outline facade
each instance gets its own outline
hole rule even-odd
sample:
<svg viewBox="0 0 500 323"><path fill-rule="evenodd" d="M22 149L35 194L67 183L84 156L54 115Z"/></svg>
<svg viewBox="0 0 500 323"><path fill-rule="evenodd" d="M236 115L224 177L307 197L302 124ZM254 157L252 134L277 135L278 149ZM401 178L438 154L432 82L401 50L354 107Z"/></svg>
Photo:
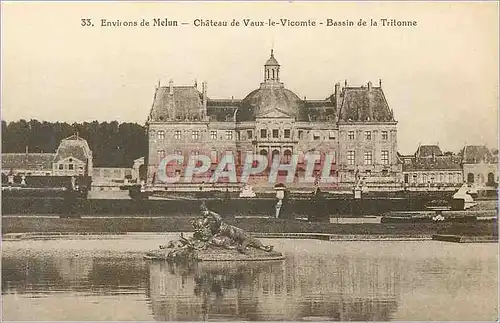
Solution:
<svg viewBox="0 0 500 323"><path fill-rule="evenodd" d="M80 137L76 134L62 140L56 152L52 166L52 172L53 176L92 176L92 152L86 140Z"/></svg>
<svg viewBox="0 0 500 323"><path fill-rule="evenodd" d="M2 153L2 174L7 175L44 176L92 176L92 153L86 140L77 135L73 135L61 141L56 153Z"/></svg>
<svg viewBox="0 0 500 323"><path fill-rule="evenodd" d="M414 154L409 156L399 156L402 163L402 172L403 182L405 187L455 187L463 185L463 174L460 156L452 155L444 155L438 145L420 145Z"/></svg>
<svg viewBox="0 0 500 323"><path fill-rule="evenodd" d="M149 152L145 160L147 167L147 186L166 186L159 180L158 168L163 157L171 154L184 156L184 163L169 163L166 170L167 176L182 175L190 154L202 154L210 157L212 165L208 173L212 172L223 155L233 154L237 168L242 169L247 153L264 155L270 160L279 156L281 163L290 163L293 155L298 155L298 170L295 177L300 177L305 170L304 154L311 153L321 156L314 170L314 175L319 176L326 162L330 163L330 175L337 179L332 188L345 184L351 186L362 177L367 182L373 181L382 183L399 181L400 167L397 157L397 123L387 102L380 83L377 87L370 82L365 86L358 87L336 84L333 92L324 99L314 100L303 99L285 87L280 78L280 66L271 50L271 56L265 64L263 82L243 99L214 99L207 96L207 85L204 81L201 92L196 86L175 86L171 80L169 85L157 87L146 126L149 139ZM326 153L333 156L330 161L325 157Z"/></svg>
<svg viewBox="0 0 500 323"><path fill-rule="evenodd" d="M464 179L465 179L467 183L480 187L496 187L499 181L498 172L498 156L495 156L486 146L477 146L469 145L464 147L461 153Z"/></svg>
<svg viewBox="0 0 500 323"><path fill-rule="evenodd" d="M100 191L101 190L120 190L120 186L126 185L132 182L132 176L133 172L132 168L103 167L94 167L92 174L92 190Z"/></svg>

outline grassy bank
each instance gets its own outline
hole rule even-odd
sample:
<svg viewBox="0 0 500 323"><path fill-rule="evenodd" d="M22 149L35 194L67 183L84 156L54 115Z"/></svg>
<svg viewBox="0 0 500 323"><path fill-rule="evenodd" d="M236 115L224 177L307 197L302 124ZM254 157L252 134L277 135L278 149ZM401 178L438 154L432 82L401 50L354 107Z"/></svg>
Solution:
<svg viewBox="0 0 500 323"><path fill-rule="evenodd" d="M227 222L250 232L275 233L322 233L346 235L406 235L410 236L421 235L447 234L482 235L498 235L496 223L490 222L466 223L418 223L414 224L406 223L395 224L369 223L353 223L345 224L323 223L312 223L296 220L286 220L246 218L244 219L226 219ZM117 218L119 217L68 219L33 217L8 217L2 219L2 233L55 232L107 232L111 233L134 232L182 232L191 231L191 223L192 217L139 218Z"/></svg>

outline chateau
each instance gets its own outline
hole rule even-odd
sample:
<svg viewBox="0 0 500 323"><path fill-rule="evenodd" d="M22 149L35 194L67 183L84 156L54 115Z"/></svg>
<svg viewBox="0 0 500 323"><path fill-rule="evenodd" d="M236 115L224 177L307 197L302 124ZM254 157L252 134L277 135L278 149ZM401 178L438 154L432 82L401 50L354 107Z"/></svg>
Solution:
<svg viewBox="0 0 500 323"><path fill-rule="evenodd" d="M191 86L176 86L171 80L168 86L157 86L146 125L149 139L149 152L145 159L147 167L147 186L166 186L158 180L158 165L164 156L172 154L184 156L186 162L168 166L167 173L180 175L187 162L189 154L210 156L213 171L224 154L234 154L237 169L245 162L245 154L250 153L263 155L271 159L278 155L282 163L290 163L292 154L299 156L297 177L305 170L304 154L312 153L320 156L313 174L319 177L324 163L331 162L331 174L337 181L330 188L351 187L361 180L365 183L389 184L400 181L401 166L397 156L397 123L384 95L381 82L375 87L370 81L364 86L358 87L337 83L323 99L303 99L285 87L280 78L280 65L272 52L263 69L263 82L243 99L219 99L208 97L207 83L203 82L201 92L196 84ZM325 159L325 153L333 156L332 161Z"/></svg>

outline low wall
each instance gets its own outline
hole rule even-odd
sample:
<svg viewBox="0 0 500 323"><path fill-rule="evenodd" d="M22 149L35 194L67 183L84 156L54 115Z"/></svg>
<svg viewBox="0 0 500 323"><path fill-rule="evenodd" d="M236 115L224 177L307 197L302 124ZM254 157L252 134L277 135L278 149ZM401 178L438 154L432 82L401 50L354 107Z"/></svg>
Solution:
<svg viewBox="0 0 500 323"><path fill-rule="evenodd" d="M250 232L259 232L261 237L266 237L276 236L280 233L292 233L298 237L300 233L317 234L309 236L316 238L318 234L341 235L348 239L360 235L365 235L404 238L405 237L422 238L429 237L435 234L478 236L498 236L497 224L489 222L469 224L463 223L456 224L446 223L398 224L365 223L359 224L312 223L296 220L266 219L257 219L224 219L229 223ZM103 217L72 219L62 219L55 217L3 217L2 222L2 234L14 233L43 232L53 233L57 232L64 233L96 233L100 232L107 233L144 232L188 232L193 230L190 222L194 217L130 217L126 218L120 217Z"/></svg>
<svg viewBox="0 0 500 323"><path fill-rule="evenodd" d="M62 213L89 214L147 214L170 215L194 215L199 213L200 201L195 199L191 200L135 200L113 199L77 199L70 201L61 198L25 197L4 197L2 201L2 214L58 214ZM282 212L284 217L302 217L311 214L332 214L373 215L393 211L423 210L429 199L421 198L365 198L361 199L345 198L336 198L334 199L324 199L316 203L311 199L290 200L284 205ZM257 215L270 215L275 213L276 198L260 198L258 199L250 199L208 200L207 204L209 208L224 215L244 215L248 216Z"/></svg>

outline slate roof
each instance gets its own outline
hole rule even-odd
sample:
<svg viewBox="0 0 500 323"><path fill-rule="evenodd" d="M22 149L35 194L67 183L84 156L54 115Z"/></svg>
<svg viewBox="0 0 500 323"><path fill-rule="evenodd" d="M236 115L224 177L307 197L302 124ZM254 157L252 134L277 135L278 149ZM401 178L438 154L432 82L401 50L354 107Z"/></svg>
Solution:
<svg viewBox="0 0 500 323"><path fill-rule="evenodd" d="M86 140L76 135L74 135L62 140L56 152L56 155L53 162L57 162L60 160L70 157L72 157L84 162L89 158L91 158L91 153L90 149Z"/></svg>
<svg viewBox="0 0 500 323"><path fill-rule="evenodd" d="M436 156L440 156L443 155L442 151L438 145L420 145L417 149L416 153L416 157L421 158Z"/></svg>
<svg viewBox="0 0 500 323"><path fill-rule="evenodd" d="M159 121L194 120L203 120L202 111L203 111L202 94L195 86L172 86L172 94L170 94L170 86L161 86L156 89L152 107L149 118L149 121Z"/></svg>
<svg viewBox="0 0 500 323"><path fill-rule="evenodd" d="M236 115L237 121L253 121L260 115L265 114L273 110L278 110L290 116L295 118L296 121L309 121L308 109L303 101L293 92L283 87L261 87L248 94L242 102L241 106Z"/></svg>
<svg viewBox="0 0 500 323"><path fill-rule="evenodd" d="M488 163L494 163L494 157L490 150L485 146L468 145L464 147L461 152L462 162L466 164L475 164L483 162Z"/></svg>
<svg viewBox="0 0 500 323"><path fill-rule="evenodd" d="M435 171L456 170L461 170L460 156L437 156L433 158L413 158L410 163L406 163L402 163L403 171L430 171L437 170Z"/></svg>
<svg viewBox="0 0 500 323"><path fill-rule="evenodd" d="M395 122L393 114L389 107L381 87L371 87L371 90L367 87L348 87L343 89L343 98L340 113L339 121L350 122Z"/></svg>
<svg viewBox="0 0 500 323"><path fill-rule="evenodd" d="M52 162L56 155L55 153L2 153L2 170L6 171L12 169L22 169L36 171L44 170L51 171L52 167Z"/></svg>

